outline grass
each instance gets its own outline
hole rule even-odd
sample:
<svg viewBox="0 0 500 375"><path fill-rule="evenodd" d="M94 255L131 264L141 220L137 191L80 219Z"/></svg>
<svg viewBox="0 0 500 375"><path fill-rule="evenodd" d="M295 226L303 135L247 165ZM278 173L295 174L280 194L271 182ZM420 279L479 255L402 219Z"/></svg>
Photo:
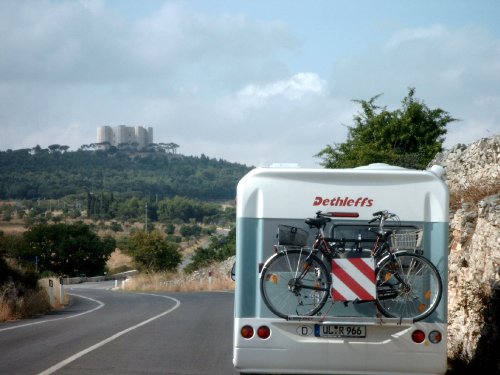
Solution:
<svg viewBox="0 0 500 375"><path fill-rule="evenodd" d="M109 274L113 274L122 272L134 269L134 263L132 257L126 254L119 249L116 249L111 255L106 264Z"/></svg>
<svg viewBox="0 0 500 375"><path fill-rule="evenodd" d="M500 176L488 184L480 185L474 185L467 188L463 190L455 190L450 192L450 209L455 210L460 209L463 203L467 203L476 204L486 197L500 193Z"/></svg>
<svg viewBox="0 0 500 375"><path fill-rule="evenodd" d="M63 288L63 301L60 300L60 287L59 282L54 279L53 287L54 293L54 303L50 305L49 279L40 279L38 289L20 289L13 283L7 283L0 288L0 322L27 318L46 313L48 311L54 309L62 309L68 302L68 298Z"/></svg>
<svg viewBox="0 0 500 375"><path fill-rule="evenodd" d="M228 275L215 271L209 279L208 272L203 272L191 274L166 273L140 274L133 277L125 282L124 287L125 290L143 291L172 291L177 292L198 291L221 290L234 290L235 283Z"/></svg>
<svg viewBox="0 0 500 375"><path fill-rule="evenodd" d="M43 313L50 309L48 296L44 289L40 288L37 290L27 290L21 295L19 295L19 291L12 284L3 286L0 292L0 321L14 320L26 318L38 315Z"/></svg>

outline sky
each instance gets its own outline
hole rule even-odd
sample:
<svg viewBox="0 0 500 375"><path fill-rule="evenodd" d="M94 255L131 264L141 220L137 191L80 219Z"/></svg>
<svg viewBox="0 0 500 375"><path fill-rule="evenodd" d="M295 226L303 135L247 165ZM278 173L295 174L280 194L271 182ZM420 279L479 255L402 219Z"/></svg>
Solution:
<svg viewBox="0 0 500 375"><path fill-rule="evenodd" d="M500 0L430 0L355 0L351 1L243 0L142 1L128 0L0 0L0 150L67 145L73 152L82 145L97 142L97 127L122 125L153 127L155 143L176 143L180 154L209 157L254 166L267 166L273 163L295 163L303 167L321 167L316 154L327 146L345 142L354 116L361 110L357 100L367 100L381 94L375 103L392 111L399 108L410 87L416 88L415 96L431 109L441 108L460 121L449 124L444 147L450 148L459 143L466 144L500 133Z"/></svg>

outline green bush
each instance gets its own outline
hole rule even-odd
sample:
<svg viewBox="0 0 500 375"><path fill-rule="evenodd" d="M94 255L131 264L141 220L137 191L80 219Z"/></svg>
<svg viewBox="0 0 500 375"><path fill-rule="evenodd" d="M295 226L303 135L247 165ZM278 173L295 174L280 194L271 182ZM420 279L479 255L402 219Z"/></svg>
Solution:
<svg viewBox="0 0 500 375"><path fill-rule="evenodd" d="M215 262L219 262L224 260L231 256L235 255L236 251L236 232L234 228L225 236L213 236L209 245L207 248L198 248L195 252L191 260L191 262L186 268L186 272L192 272L198 269L209 265Z"/></svg>

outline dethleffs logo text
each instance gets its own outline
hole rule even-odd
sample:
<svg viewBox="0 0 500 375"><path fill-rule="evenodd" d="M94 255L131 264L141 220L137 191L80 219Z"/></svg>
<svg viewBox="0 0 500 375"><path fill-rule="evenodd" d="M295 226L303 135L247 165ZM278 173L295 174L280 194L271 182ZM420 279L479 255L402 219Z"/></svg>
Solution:
<svg viewBox="0 0 500 375"><path fill-rule="evenodd" d="M316 196L313 202L313 206L326 206L359 207L371 207L373 204L373 199L366 197L351 198L349 197L339 197L325 198L320 196Z"/></svg>

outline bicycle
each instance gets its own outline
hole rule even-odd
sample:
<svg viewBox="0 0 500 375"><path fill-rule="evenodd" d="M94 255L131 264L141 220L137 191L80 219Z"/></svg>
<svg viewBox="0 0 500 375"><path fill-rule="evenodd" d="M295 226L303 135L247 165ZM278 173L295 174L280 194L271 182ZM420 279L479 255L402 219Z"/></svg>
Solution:
<svg viewBox="0 0 500 375"><path fill-rule="evenodd" d="M331 294L332 279L330 270L333 258L338 258L345 250L345 241L338 241L325 237L324 228L332 220L331 216L318 211L315 218L309 218L304 221L311 228L316 228L316 234L312 247L305 247L307 238L303 229L295 228L294 237L300 238L291 245L276 246L276 253L267 260L262 268L260 276L260 289L265 305L277 316L287 319L292 316L310 316L319 315ZM367 228L377 236L370 254L375 259L376 291L375 303L379 311L386 317L399 318L412 318L414 322L424 319L434 312L440 301L442 294L442 282L438 271L431 261L421 255L406 251L399 251L391 246L391 238L396 235L393 230L385 230L384 225L388 219L397 218L397 215L384 211L378 211L373 214L374 218L368 223L379 222L378 229Z"/></svg>

